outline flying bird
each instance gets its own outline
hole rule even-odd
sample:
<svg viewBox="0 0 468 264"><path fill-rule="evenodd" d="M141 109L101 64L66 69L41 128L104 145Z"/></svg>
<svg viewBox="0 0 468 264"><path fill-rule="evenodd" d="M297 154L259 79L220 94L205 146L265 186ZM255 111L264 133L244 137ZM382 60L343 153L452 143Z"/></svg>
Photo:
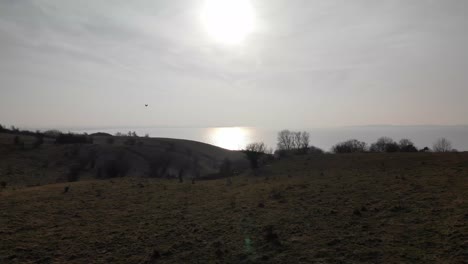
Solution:
<svg viewBox="0 0 468 264"><path fill-rule="evenodd" d="M145 104L145 107L148 107L148 104Z"/></svg>

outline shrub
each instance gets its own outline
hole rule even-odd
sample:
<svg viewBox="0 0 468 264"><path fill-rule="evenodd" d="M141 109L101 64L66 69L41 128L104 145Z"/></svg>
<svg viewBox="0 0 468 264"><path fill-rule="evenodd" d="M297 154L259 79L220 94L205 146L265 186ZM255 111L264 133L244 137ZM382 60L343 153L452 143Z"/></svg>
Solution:
<svg viewBox="0 0 468 264"><path fill-rule="evenodd" d="M260 142L256 143L252 143L247 145L245 150L242 151L246 154L246 156L250 163L252 169L257 169L259 166L258 162L260 158L264 155L265 155L266 150L266 146L263 142Z"/></svg>
<svg viewBox="0 0 468 264"><path fill-rule="evenodd" d="M309 146L307 153L310 154L323 154L324 152L323 150L317 147L313 146Z"/></svg>
<svg viewBox="0 0 468 264"><path fill-rule="evenodd" d="M392 139L388 137L381 137L376 142L371 145L370 150L372 152L398 152L400 149L398 144Z"/></svg>
<svg viewBox="0 0 468 264"><path fill-rule="evenodd" d="M401 152L418 152L417 148L416 148L411 140L407 139L401 139L399 143L399 147Z"/></svg>
<svg viewBox="0 0 468 264"><path fill-rule="evenodd" d="M429 147L428 148L427 146L419 150L419 152L430 152L431 151Z"/></svg>
<svg viewBox="0 0 468 264"><path fill-rule="evenodd" d="M366 150L366 143L364 142L359 141L355 139L352 139L339 143L332 147L332 152L337 153L348 153L365 152Z"/></svg>

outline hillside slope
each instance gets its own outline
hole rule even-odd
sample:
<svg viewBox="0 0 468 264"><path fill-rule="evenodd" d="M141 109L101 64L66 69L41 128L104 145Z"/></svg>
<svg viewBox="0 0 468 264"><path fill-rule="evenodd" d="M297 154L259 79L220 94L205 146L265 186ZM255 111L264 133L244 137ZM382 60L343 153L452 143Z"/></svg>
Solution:
<svg viewBox="0 0 468 264"><path fill-rule="evenodd" d="M32 147L34 137L21 136L20 140L26 143L24 147L13 145L13 135L7 134L0 134L0 181L4 181L11 187L34 186L62 182L100 178L110 178L122 176L172 178L176 178L180 174L187 179L194 177L204 177L218 173L224 159L229 159L234 169L241 171L248 168L248 162L243 153L224 149L204 143L186 140L162 138L124 137L111 137L95 136L92 144L72 144L56 145L49 139L45 140L46 143L37 148Z"/></svg>
<svg viewBox="0 0 468 264"><path fill-rule="evenodd" d="M226 180L199 181L194 184L161 179L127 178L59 184L0 192L0 263L258 263L461 263L468 258L468 225L468 153L445 154L416 153L412 154L375 154L302 156L276 162L263 168L257 177L246 175L234 177L230 186ZM69 186L69 191L64 193L64 186Z"/></svg>

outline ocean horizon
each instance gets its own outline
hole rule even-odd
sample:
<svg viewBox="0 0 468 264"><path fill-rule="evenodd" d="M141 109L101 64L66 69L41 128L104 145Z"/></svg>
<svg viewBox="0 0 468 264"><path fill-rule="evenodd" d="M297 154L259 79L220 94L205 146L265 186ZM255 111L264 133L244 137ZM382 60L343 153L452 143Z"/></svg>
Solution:
<svg viewBox="0 0 468 264"><path fill-rule="evenodd" d="M431 147L436 140L442 137L446 138L451 141L454 148L460 151L468 151L468 125L455 125L451 126L435 125L406 126L392 125L372 125L370 126L356 126L329 128L289 129L292 131L306 131L310 133L310 144L327 151L335 144L350 139L357 139L370 144L376 141L379 137L386 136L398 141L403 138L407 138L413 141L418 148ZM140 136L148 135L151 137L174 138L198 141L214 145L228 149L236 150L243 149L247 144L255 142L263 142L269 147L275 149L276 145L277 133L283 129L252 127L130 127L108 127L80 128L60 129L65 132L86 133L104 132L114 135L118 132L126 133L135 131Z"/></svg>

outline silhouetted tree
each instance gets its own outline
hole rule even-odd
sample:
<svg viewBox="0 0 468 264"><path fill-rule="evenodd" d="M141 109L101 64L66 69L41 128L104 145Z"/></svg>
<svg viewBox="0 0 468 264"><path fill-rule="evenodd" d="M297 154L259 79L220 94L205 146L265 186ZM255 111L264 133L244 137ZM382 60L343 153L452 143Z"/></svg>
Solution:
<svg viewBox="0 0 468 264"><path fill-rule="evenodd" d="M427 146L419 150L419 152L430 152L431 151L430 148L428 148Z"/></svg>
<svg viewBox="0 0 468 264"><path fill-rule="evenodd" d="M16 127L12 125L10 129L13 133L18 133L19 132L19 128Z"/></svg>
<svg viewBox="0 0 468 264"><path fill-rule="evenodd" d="M399 147L397 143L392 139L388 137L381 137L375 143L371 144L370 149L371 152L397 152L399 151Z"/></svg>
<svg viewBox="0 0 468 264"><path fill-rule="evenodd" d="M277 150L281 155L279 156L285 156L283 155L290 154L294 149L294 153L298 153L303 154L307 153L307 151L309 144L310 134L307 132L300 132L285 130L283 130L278 133L277 140Z"/></svg>
<svg viewBox="0 0 468 264"><path fill-rule="evenodd" d="M309 147L310 141L309 143L310 136L311 135L307 132L304 131L300 133L300 139L298 147L298 151L303 154L307 153Z"/></svg>
<svg viewBox="0 0 468 264"><path fill-rule="evenodd" d="M300 149L301 145L301 132L298 132L292 131L291 134L293 145L292 143L292 148L297 150Z"/></svg>
<svg viewBox="0 0 468 264"><path fill-rule="evenodd" d="M292 132L288 130L283 130L279 132L277 138L277 146L278 150L285 150L289 151L289 150L293 149L294 145L294 141Z"/></svg>
<svg viewBox="0 0 468 264"><path fill-rule="evenodd" d="M433 145L433 151L436 152L451 152L452 150L452 145L450 141L445 138L439 138Z"/></svg>
<svg viewBox="0 0 468 264"><path fill-rule="evenodd" d="M332 147L332 152L337 153L348 153L365 152L366 150L366 143L355 139L351 139L344 142L339 143Z"/></svg>
<svg viewBox="0 0 468 264"><path fill-rule="evenodd" d="M418 152L417 148L416 148L411 140L407 139L401 139L399 142L399 148L401 152Z"/></svg>
<svg viewBox="0 0 468 264"><path fill-rule="evenodd" d="M249 161L252 169L257 169L259 166L258 162L261 157L266 154L266 145L262 142L257 142L259 143L254 143L248 144L243 152L246 154L247 158Z"/></svg>

